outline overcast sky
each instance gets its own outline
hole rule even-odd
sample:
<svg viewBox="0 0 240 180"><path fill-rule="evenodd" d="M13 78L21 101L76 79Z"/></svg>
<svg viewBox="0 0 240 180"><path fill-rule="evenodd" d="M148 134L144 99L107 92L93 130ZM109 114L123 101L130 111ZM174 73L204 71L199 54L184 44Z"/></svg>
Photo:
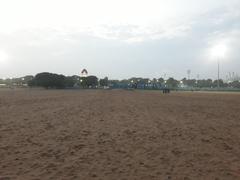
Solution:
<svg viewBox="0 0 240 180"><path fill-rule="evenodd" d="M187 70L191 68L191 77L196 78L198 73L201 78L217 78L217 63L216 59L220 59L221 75L223 79L229 71L240 74L240 0L203 0L199 1L193 0L123 0L37 0L0 0L0 78L21 76L45 71L59 73L67 75L79 74L84 67L92 74L102 77L106 76L117 79L132 77L160 77L165 76L180 79L187 76ZM214 47L225 47L225 50Z"/></svg>

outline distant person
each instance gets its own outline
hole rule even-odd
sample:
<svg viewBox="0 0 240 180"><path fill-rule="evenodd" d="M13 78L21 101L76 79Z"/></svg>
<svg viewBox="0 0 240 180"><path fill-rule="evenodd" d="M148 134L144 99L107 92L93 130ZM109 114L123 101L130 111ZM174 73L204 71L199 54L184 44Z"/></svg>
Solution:
<svg viewBox="0 0 240 180"><path fill-rule="evenodd" d="M163 91L164 94L169 93L170 93L170 89L166 88L164 88Z"/></svg>

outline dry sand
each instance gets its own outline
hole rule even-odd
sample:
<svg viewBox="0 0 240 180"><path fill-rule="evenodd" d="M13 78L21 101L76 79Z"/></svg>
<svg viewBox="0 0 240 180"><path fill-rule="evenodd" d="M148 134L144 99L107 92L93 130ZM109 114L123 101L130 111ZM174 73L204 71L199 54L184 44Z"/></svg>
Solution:
<svg viewBox="0 0 240 180"><path fill-rule="evenodd" d="M59 90L0 90L0 180L15 179L25 180L32 179L81 179L85 180L98 179L126 180L171 179L205 179L235 179L240 179L240 94L215 93L173 93L165 95L157 91L96 90L69 91Z"/></svg>

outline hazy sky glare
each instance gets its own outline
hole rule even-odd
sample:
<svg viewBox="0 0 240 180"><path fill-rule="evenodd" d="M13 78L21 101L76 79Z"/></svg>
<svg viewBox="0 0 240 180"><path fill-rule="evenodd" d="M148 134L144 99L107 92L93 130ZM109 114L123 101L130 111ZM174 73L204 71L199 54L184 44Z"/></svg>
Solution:
<svg viewBox="0 0 240 180"><path fill-rule="evenodd" d="M78 74L83 68L87 68L91 74L95 74L101 77L106 76L113 78L125 78L134 76L157 77L165 75L180 78L186 76L187 69L191 69L194 79L199 73L202 78L216 78L216 64L212 59L210 51L215 45L224 44L227 48L224 60L221 64L221 75L223 79L228 71L240 73L240 57L239 53L240 45L240 0L203 0L199 1L193 0L107 0L90 0L86 1L76 0L0 0L0 77L20 76L28 74L34 74L44 71L62 73L67 75Z"/></svg>

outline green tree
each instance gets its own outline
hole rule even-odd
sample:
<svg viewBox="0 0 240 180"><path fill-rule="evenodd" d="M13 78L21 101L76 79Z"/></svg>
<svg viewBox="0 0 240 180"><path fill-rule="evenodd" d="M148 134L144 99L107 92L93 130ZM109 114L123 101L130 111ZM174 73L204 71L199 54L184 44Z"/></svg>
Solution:
<svg viewBox="0 0 240 180"><path fill-rule="evenodd" d="M76 82L76 81L73 76L68 76L64 78L64 86L67 87L73 87Z"/></svg>
<svg viewBox="0 0 240 180"><path fill-rule="evenodd" d="M64 88L65 86L65 76L56 74L49 73L47 72L42 72L44 73L40 73L35 76L31 81L29 81L28 85L31 86L36 86L43 87L48 89L49 88Z"/></svg>
<svg viewBox="0 0 240 180"><path fill-rule="evenodd" d="M98 83L98 78L95 76L87 76L86 79L86 83L88 88L93 88L97 87Z"/></svg>
<svg viewBox="0 0 240 180"><path fill-rule="evenodd" d="M240 82L238 81L234 81L230 83L229 86L235 88L240 88Z"/></svg>
<svg viewBox="0 0 240 180"><path fill-rule="evenodd" d="M106 76L104 79L100 79L99 84L100 82L100 86L108 86L108 78Z"/></svg>
<svg viewBox="0 0 240 180"><path fill-rule="evenodd" d="M214 80L212 84L214 88L215 87L218 87L218 80ZM220 87L224 87L224 83L222 79L219 80L219 85Z"/></svg>
<svg viewBox="0 0 240 180"><path fill-rule="evenodd" d="M167 87L170 88L177 88L179 83L178 81L173 78L169 78L166 83Z"/></svg>

